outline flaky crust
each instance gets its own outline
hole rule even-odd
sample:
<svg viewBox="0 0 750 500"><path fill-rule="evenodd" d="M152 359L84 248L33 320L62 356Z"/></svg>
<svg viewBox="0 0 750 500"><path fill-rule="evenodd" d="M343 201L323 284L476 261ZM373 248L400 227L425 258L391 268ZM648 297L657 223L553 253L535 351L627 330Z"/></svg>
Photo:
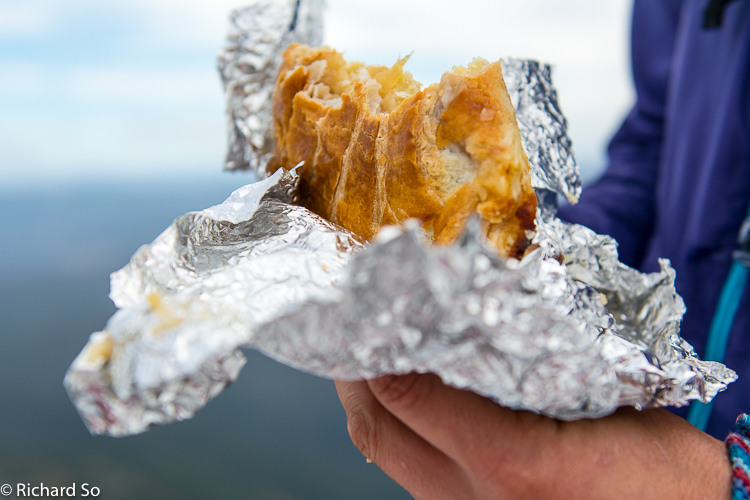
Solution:
<svg viewBox="0 0 750 500"><path fill-rule="evenodd" d="M480 216L487 239L504 256L520 257L533 235L536 199L531 187L528 161L524 152L513 108L505 87L500 64L476 59L467 67L457 67L443 75L441 81L422 90L402 68L406 57L390 68L348 63L333 49L292 45L285 51L273 98L275 156L268 168L270 173L281 167L290 169L304 160L300 182L301 203L307 208L369 240L384 224L398 224L408 218L420 218L428 235L435 243L451 243L459 236L467 220L475 213Z"/></svg>

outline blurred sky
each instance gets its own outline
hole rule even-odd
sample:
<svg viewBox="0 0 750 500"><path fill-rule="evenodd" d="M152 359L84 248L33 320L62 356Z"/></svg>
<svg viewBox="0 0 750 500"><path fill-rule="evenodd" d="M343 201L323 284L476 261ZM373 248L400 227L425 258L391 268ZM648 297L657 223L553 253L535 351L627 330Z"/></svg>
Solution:
<svg viewBox="0 0 750 500"><path fill-rule="evenodd" d="M215 56L224 42L229 11L249 2L231 0L0 0L0 191L35 185L180 175L199 176L221 170L226 142L224 103ZM414 51L407 67L423 85L437 81L444 70L478 56L491 60L510 55L553 63L560 102L569 121L576 154L587 178L603 163L605 142L634 99L629 76L628 51L629 0L507 0L419 1L387 0L363 1L327 0L325 42L364 62L385 64Z"/></svg>

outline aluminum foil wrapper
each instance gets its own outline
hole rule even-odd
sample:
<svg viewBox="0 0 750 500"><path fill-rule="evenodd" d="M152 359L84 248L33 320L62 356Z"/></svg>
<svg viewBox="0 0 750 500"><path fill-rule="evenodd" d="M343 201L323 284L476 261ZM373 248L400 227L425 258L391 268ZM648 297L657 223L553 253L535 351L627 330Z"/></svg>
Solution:
<svg viewBox="0 0 750 500"><path fill-rule="evenodd" d="M554 216L559 194L575 201L580 191L580 181L547 66L529 61L505 60L504 73L516 110L539 199L535 245L522 261L501 259L483 244L476 220L469 223L459 242L447 247L428 247L417 222L384 229L370 244L295 204L297 173L280 171L265 180L239 189L220 205L181 216L153 242L140 248L126 267L112 275L111 297L119 309L101 332L95 332L66 374L65 387L91 433L126 435L144 431L152 424L187 419L236 378L246 360L241 349L253 348L294 367L324 377L359 379L392 373L433 372L453 386L472 390L509 407L527 409L561 419L601 417L626 404L640 408L684 405L695 399L708 402L737 376L722 364L698 360L691 346L678 335L684 306L674 287L674 272L665 260L659 273L643 274L618 262L615 241L581 226L564 223Z"/></svg>
<svg viewBox="0 0 750 500"><path fill-rule="evenodd" d="M472 390L510 407L528 409L563 419L604 416L623 405L646 407L686 404L691 399L707 401L734 379L734 373L718 363L700 361L677 333L684 306L674 290L674 273L665 262L661 273L643 275L617 262L615 243L609 238L553 218L541 223L536 249L521 261L501 259L482 243L478 220L470 223L460 241L449 247L428 247L417 222L386 228L367 246L355 235L294 204L296 174L279 171L266 180L239 189L220 205L181 216L151 244L141 247L126 267L112 275L111 297L119 309L103 331L94 333L65 376L65 386L91 432L119 436L145 431L150 425L188 418L237 377L245 361L241 348L254 348L294 367L320 376L355 379L415 371L436 373L451 385Z"/></svg>
<svg viewBox="0 0 750 500"><path fill-rule="evenodd" d="M581 193L581 181L573 153L571 141L567 134L567 123L558 103L551 76L552 70L550 66L536 61L506 58L502 62L505 83L514 106L525 149L532 166L532 184L540 198L545 198L542 208L555 209L557 193L562 194L570 203L576 203Z"/></svg>
<svg viewBox="0 0 750 500"><path fill-rule="evenodd" d="M263 181L236 190L223 204L179 217L153 242L140 248L126 267L112 275L110 296L119 309L101 332L95 332L65 375L64 385L90 431L95 434L126 435L144 431L149 425L188 418L237 377L246 360L239 347L252 346L259 330L285 312L309 301L327 301L351 255L364 246L359 238L293 203L297 176L281 171Z"/></svg>
<svg viewBox="0 0 750 500"><path fill-rule="evenodd" d="M282 52L292 43L301 43L314 46L322 43L323 23L322 18L323 0L270 0L257 2L247 7L231 12L227 46L218 55L218 65L223 83L227 106L229 141L225 165L226 170L252 170L261 178L266 177L262 169L273 150L271 112L271 97Z"/></svg>

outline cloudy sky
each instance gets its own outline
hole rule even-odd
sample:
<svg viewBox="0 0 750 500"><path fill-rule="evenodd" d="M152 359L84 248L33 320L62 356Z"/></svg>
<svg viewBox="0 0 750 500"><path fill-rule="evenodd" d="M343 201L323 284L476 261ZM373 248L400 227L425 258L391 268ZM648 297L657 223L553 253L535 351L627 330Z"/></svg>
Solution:
<svg viewBox="0 0 750 500"><path fill-rule="evenodd" d="M221 170L226 140L223 96L216 66L216 54L225 41L228 12L249 2L235 0L0 0L0 190L45 183L159 177L174 175L201 176ZM478 56L493 60L506 56L532 58L553 64L561 104L568 119L577 157L589 177L604 160L604 145L632 101L627 47L630 0L538 0L450 1L394 0L357 1L327 0L325 43L345 52L350 59L387 64L412 51L407 67L424 85L438 80L443 71Z"/></svg>

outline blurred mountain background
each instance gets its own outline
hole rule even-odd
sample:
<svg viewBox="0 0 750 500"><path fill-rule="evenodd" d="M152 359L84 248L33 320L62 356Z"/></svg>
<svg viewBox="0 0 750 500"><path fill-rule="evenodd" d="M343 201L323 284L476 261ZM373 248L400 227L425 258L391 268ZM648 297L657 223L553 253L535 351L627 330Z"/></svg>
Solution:
<svg viewBox="0 0 750 500"><path fill-rule="evenodd" d="M223 96L215 62L225 36L229 11L248 2L231 0L0 0L0 483L63 486L86 482L101 489L101 498L246 498L266 500L405 499L411 497L373 465L367 464L348 438L345 419L332 382L297 372L251 351L239 380L190 420L152 429L142 435L125 438L91 437L61 387L64 373L91 333L102 328L115 309L108 297L110 273L125 265L137 247L154 239L178 215L222 202L234 189L250 181L249 175L222 172L226 133ZM632 101L627 59L629 1L555 0L434 2L389 0L353 2L327 1L325 41L352 59L388 64L413 50L407 67L425 84L437 81L444 70L478 56L493 60L507 55L537 59L554 64L558 92L584 179L592 180L603 166L606 142Z"/></svg>

